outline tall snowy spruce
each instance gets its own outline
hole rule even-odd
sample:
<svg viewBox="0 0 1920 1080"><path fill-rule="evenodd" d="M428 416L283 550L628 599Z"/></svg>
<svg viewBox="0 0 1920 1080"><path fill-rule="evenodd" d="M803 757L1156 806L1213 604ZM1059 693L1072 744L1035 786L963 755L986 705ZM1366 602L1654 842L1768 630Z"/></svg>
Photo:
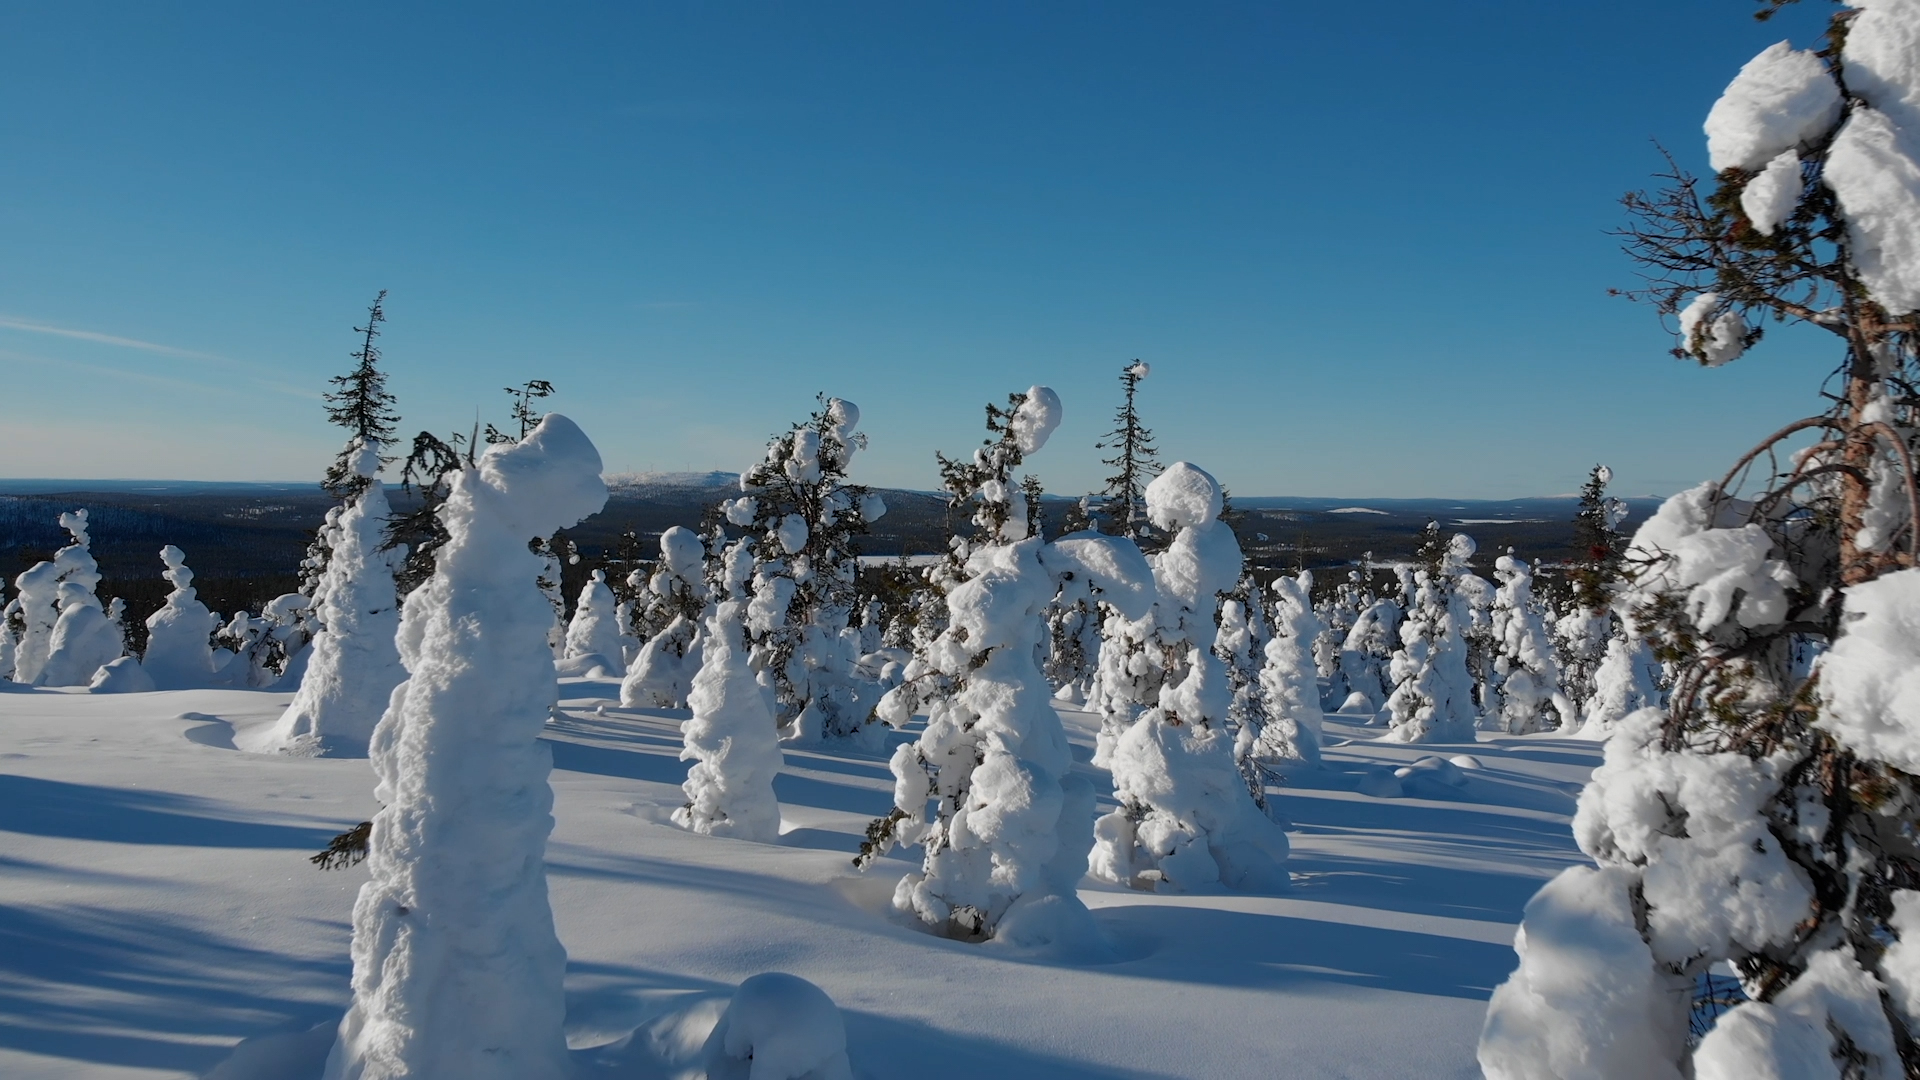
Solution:
<svg viewBox="0 0 1920 1080"><path fill-rule="evenodd" d="M367 863L370 875L354 909L352 1002L324 1071L327 1080L459 1077L463 1080L554 1080L572 1075L563 1027L565 951L555 935L544 870L545 843L552 826L551 755L538 736L559 693L547 634L553 611L535 583L543 562L528 549L527 538L573 524L601 509L607 497L597 450L575 424L552 413L519 442L495 446L456 476L441 513L448 534L431 579L407 597L399 644L409 678L396 689L370 748L381 809L373 819Z"/></svg>
<svg viewBox="0 0 1920 1080"><path fill-rule="evenodd" d="M1119 808L1098 820L1090 869L1097 877L1140 888L1182 890L1221 884L1236 888L1274 889L1286 886L1287 839L1277 824L1256 806L1235 755L1235 735L1226 722L1232 698L1226 668L1214 651L1221 596L1234 588L1242 573L1243 555L1229 526L1221 520L1222 490L1212 476L1186 462L1176 462L1148 485L1144 495L1151 524L1174 536L1166 549L1153 557L1152 568L1158 596L1152 613L1157 644L1170 657L1153 703L1119 737L1108 758Z"/></svg>
<svg viewBox="0 0 1920 1080"><path fill-rule="evenodd" d="M924 846L922 869L901 878L893 904L942 934L965 940L996 939L1025 946L1094 953L1105 947L1075 891L1092 844L1093 791L1084 779L1072 775L1069 746L1036 655L1046 630L1045 610L1069 572L1093 582L1109 603L1136 616L1146 614L1152 598L1151 573L1131 540L1083 533L1048 544L1030 534L1026 506L1013 474L1025 458L1041 449L1061 418L1060 401L1052 389L1037 386L1010 397L1008 407L988 406L989 441L966 460L939 458L944 487L953 506L973 504L976 538L954 538L954 569L933 575L945 591L947 623L908 663L904 682L883 697L877 712L896 728L924 707L928 724L919 738L894 752L895 808L871 825L857 865L868 866L895 843Z"/></svg>
<svg viewBox="0 0 1920 1080"><path fill-rule="evenodd" d="M1420 563L1413 576L1414 594L1399 628L1400 649L1391 657L1390 672L1394 686L1386 704L1393 727L1384 738L1410 743L1475 741L1478 716L1473 676L1469 668L1467 630L1472 620L1471 596L1461 583L1471 576L1467 565L1477 548L1464 533L1443 539L1437 522L1429 523L1416 556Z"/></svg>
<svg viewBox="0 0 1920 1080"><path fill-rule="evenodd" d="M363 757L393 689L406 677L395 638L401 615L394 575L405 562L405 548L388 547L389 504L378 473L382 460L379 442L363 442L357 435L350 443L352 471L358 482L343 486L357 490L349 504L333 521L328 533L329 559L312 600L321 628L314 637L298 691L270 735L265 748L297 756Z"/></svg>
<svg viewBox="0 0 1920 1080"><path fill-rule="evenodd" d="M850 622L858 599L855 539L886 511L883 500L866 488L846 482L853 455L867 443L856 430L861 413L851 401L822 397L820 408L806 421L770 441L765 458L741 475L741 496L723 507L727 521L748 534L736 543L747 545L753 560L745 627L755 666L771 683L780 720L802 738L842 738L879 732L870 719L881 688L858 673L859 634Z"/></svg>
<svg viewBox="0 0 1920 1080"><path fill-rule="evenodd" d="M1676 674L1668 709L1642 709L1619 722L1575 816L1576 840L1598 866L1567 869L1529 903L1516 944L1521 966L1492 998L1478 1055L1488 1077L1895 1077L1920 1075L1920 852L1914 840L1920 797L1920 581L1914 463L1920 327L1920 4L1913 0L1859 0L1833 19L1828 48L1814 53L1779 43L1748 62L1712 109L1705 128L1716 179L1710 191L1675 167L1663 192L1629 196L1628 251L1646 267L1651 285L1638 295L1680 319L1679 354L1715 367L1758 342L1763 319L1791 320L1834 333L1844 356L1824 412L1787 425L1740 459L1728 475L1673 497L1638 530L1623 560L1630 585L1617 600ZM1690 1047L1687 1020L1697 978L1730 964L1745 996ZM1782 444L1801 433L1811 445L1790 454Z"/></svg>

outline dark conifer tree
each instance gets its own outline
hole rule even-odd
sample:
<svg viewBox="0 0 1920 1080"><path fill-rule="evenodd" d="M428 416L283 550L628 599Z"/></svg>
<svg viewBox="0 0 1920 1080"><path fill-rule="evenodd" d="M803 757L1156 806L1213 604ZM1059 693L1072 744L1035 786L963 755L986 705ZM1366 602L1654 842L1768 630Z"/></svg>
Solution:
<svg viewBox="0 0 1920 1080"><path fill-rule="evenodd" d="M351 354L357 364L350 373L329 379L336 389L324 395L329 421L364 441L389 444L394 440L398 414L391 410L396 398L386 390L386 375L379 367L381 354L376 342L385 319L383 305L387 291L382 289L371 304L366 326L353 328L362 338L361 348ZM321 486L343 502L359 494L367 482L353 468L351 447L344 448L328 468ZM382 455L382 466L396 459Z"/></svg>
<svg viewBox="0 0 1920 1080"><path fill-rule="evenodd" d="M1102 463L1117 470L1106 482L1102 510L1120 534L1138 538L1145 531L1143 491L1150 476L1159 471L1160 463L1152 432L1141 423L1136 407L1137 387L1150 371L1149 364L1134 359L1119 376L1124 389L1124 400L1116 416L1116 427L1097 444L1097 448L1115 450L1115 455Z"/></svg>

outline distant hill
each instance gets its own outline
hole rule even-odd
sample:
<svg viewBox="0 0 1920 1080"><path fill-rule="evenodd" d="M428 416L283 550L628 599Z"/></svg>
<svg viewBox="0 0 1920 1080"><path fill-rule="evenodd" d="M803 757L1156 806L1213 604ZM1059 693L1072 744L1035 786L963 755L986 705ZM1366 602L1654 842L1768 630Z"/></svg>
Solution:
<svg viewBox="0 0 1920 1080"><path fill-rule="evenodd" d="M126 597L136 617L157 606L166 589L157 552L166 543L185 550L203 600L218 611L252 608L293 587L304 548L333 501L313 483L233 483L157 480L0 480L0 571L7 581L66 542L56 518L61 511L83 506L91 509L93 550L109 583L104 592ZM1236 497L1233 524L1253 566L1263 572L1345 565L1370 551L1378 562L1410 557L1419 533L1430 519L1477 539L1483 567L1508 548L1532 561L1553 563L1570 558L1574 496L1507 500ZM632 529L651 552L661 532L675 525L698 527L714 504L738 491L738 473L628 473L607 477L611 494L605 510L568 531L584 555L583 566L569 569L569 585ZM934 493L879 488L889 510L860 545L865 556L944 552L950 524L944 497ZM1056 533L1070 500L1049 498L1042 504L1049 534ZM1625 527L1629 532L1659 505L1659 499L1634 498ZM410 498L390 488L396 507L405 508Z"/></svg>

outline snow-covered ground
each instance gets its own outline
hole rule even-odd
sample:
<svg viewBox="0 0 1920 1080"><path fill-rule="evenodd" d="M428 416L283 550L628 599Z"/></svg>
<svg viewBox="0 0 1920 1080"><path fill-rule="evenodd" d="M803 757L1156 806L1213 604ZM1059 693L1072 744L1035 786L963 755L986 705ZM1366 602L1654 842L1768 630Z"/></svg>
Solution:
<svg viewBox="0 0 1920 1080"><path fill-rule="evenodd" d="M722 995L757 972L786 971L820 984L844 1010L855 1074L872 1078L1470 1077L1486 998L1516 963L1510 944L1524 902L1550 875L1581 860L1568 832L1575 796L1600 754L1596 743L1543 737L1493 738L1469 748L1381 744L1351 717L1328 716L1326 768L1287 777L1275 800L1294 825L1289 895L1158 895L1084 882L1080 892L1121 959L1078 968L931 936L889 910L894 881L915 865L894 854L861 875L849 863L868 822L893 803L886 755L789 748L777 786L784 822L778 846L691 834L668 822L681 800L680 713L620 709L617 682L566 679L562 712L549 726L557 825L547 854L552 905L568 960L569 1042L578 1049L609 1041L699 995ZM375 809L368 761L261 756L232 750L234 734L274 721L291 695L264 691L188 691L119 695L15 689L0 699L0 1077L192 1077L219 1066L239 1040L321 1026L305 1054L322 1056L348 999L350 912L366 868L320 872L306 858ZM1088 765L1098 718L1063 709L1081 769L1112 809L1106 774ZM1432 755L1472 755L1449 786L1442 767L1394 784L1391 770Z"/></svg>

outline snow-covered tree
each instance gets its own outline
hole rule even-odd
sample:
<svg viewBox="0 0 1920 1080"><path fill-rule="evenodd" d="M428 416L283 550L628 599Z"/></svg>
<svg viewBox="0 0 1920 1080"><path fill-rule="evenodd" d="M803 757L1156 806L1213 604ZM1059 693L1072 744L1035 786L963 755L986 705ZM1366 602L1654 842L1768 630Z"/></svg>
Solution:
<svg viewBox="0 0 1920 1080"><path fill-rule="evenodd" d="M1371 600L1361 608L1341 648L1338 676L1348 689L1349 697L1342 702L1341 709L1357 708L1362 702L1369 713L1376 713L1385 707L1392 685L1390 674L1391 659L1399 644L1399 631L1404 618L1402 605L1390 596Z"/></svg>
<svg viewBox="0 0 1920 1080"><path fill-rule="evenodd" d="M196 591L192 586L193 572L186 566L184 552L172 545L167 545L159 553L166 568L162 576L174 585L163 606L147 619L148 641L140 665L156 687L162 690L190 689L210 686L215 674L211 637L220 624L219 617L198 600Z"/></svg>
<svg viewBox="0 0 1920 1080"><path fill-rule="evenodd" d="M1277 577L1272 584L1275 599L1274 636L1266 643L1259 681L1266 700L1269 718L1255 749L1257 756L1317 764L1320 760L1323 715L1312 649L1322 636L1320 620L1311 606L1312 573L1303 570L1297 577Z"/></svg>
<svg viewBox="0 0 1920 1080"><path fill-rule="evenodd" d="M745 530L754 560L745 628L756 670L764 673L774 692L779 719L801 737L848 737L879 730L869 725L880 687L858 674L859 639L850 622L858 600L856 538L885 512L885 502L867 488L846 482L852 458L867 442L856 430L861 413L852 402L822 396L820 408L805 421L771 440L764 459L741 475L742 496L723 507L728 522Z"/></svg>
<svg viewBox="0 0 1920 1080"><path fill-rule="evenodd" d="M607 583L604 571L596 569L580 593L573 617L567 628L565 658L570 660L597 655L606 660L613 675L624 675L622 642L614 593Z"/></svg>
<svg viewBox="0 0 1920 1080"><path fill-rule="evenodd" d="M1623 626L1608 642L1606 653L1594 676L1594 687L1577 734L1582 738L1603 739L1609 736L1620 721L1640 709L1662 706L1663 698L1660 683L1660 668L1651 647L1639 633Z"/></svg>
<svg viewBox="0 0 1920 1080"><path fill-rule="evenodd" d="M1101 511L1117 532L1137 540L1143 535L1142 521L1144 508L1142 496L1145 485L1159 465L1158 453L1151 430L1141 422L1135 403L1139 383L1150 374L1150 364L1136 359L1123 368L1120 377L1124 392L1123 402L1116 414L1115 427L1095 446L1113 451L1114 457L1102 460L1104 464L1116 470L1102 491Z"/></svg>
<svg viewBox="0 0 1920 1080"><path fill-rule="evenodd" d="M1532 571L1526 563L1508 554L1496 559L1495 574L1501 584L1492 605L1492 639L1496 654L1494 669L1496 680L1493 714L1498 717L1499 729L1511 734L1528 734L1555 729L1570 730L1577 720L1561 690L1552 640L1532 594Z"/></svg>
<svg viewBox="0 0 1920 1080"><path fill-rule="evenodd" d="M708 621L701 664L687 698L693 715L683 727L684 748L680 759L694 762L683 786L688 802L673 813L674 822L695 832L772 843L779 838L780 812L772 784L783 762L775 718L766 691L755 678L743 632L747 605L738 599L721 603Z"/></svg>
<svg viewBox="0 0 1920 1080"><path fill-rule="evenodd" d="M1235 735L1234 748L1236 764L1256 804L1265 809L1265 774L1258 762L1258 748L1270 720L1268 696L1259 679L1265 651L1272 637L1257 583L1249 572L1221 601L1213 650L1225 667L1231 696L1227 720Z"/></svg>
<svg viewBox="0 0 1920 1080"><path fill-rule="evenodd" d="M329 536L330 558L313 602L321 629L314 638L297 693L275 726L268 746L279 752L300 756L363 757L393 689L406 677L396 640L401 612L395 577L405 560L406 550L387 546L390 510L384 487L377 475L381 462L379 443L361 443L356 437L352 465L360 479L357 494L337 518Z"/></svg>
<svg viewBox="0 0 1920 1080"><path fill-rule="evenodd" d="M525 440L492 448L456 477L442 512L448 532L433 578L407 598L399 642L407 672L375 734L371 754L381 809L372 821L367 860L369 875L354 908L352 1002L324 1072L327 1080L398 1080L403 1077L459 1077L463 1080L556 1080L574 1075L565 1038L564 951L554 931L544 869L545 842L552 827L551 757L539 736L559 693L547 636L552 610L534 582L542 567L526 539L575 522L601 509L607 497L597 450L575 424L552 413Z"/></svg>
<svg viewBox="0 0 1920 1080"><path fill-rule="evenodd" d="M704 572L708 551L705 542L694 531L675 525L661 535L661 557L647 583L646 592L637 603L636 630L646 636L622 682L621 703L628 708L685 708L693 674L700 665L700 622L712 596Z"/></svg>
<svg viewBox="0 0 1920 1080"><path fill-rule="evenodd" d="M1626 504L1605 494L1613 475L1607 465L1595 465L1583 487L1574 520L1574 557L1567 571L1568 586L1562 611L1553 628L1564 690L1575 711L1583 712L1595 692L1596 673L1613 637L1618 633L1619 620L1611 610L1613 592L1619 587L1624 540L1616 530L1627 514Z"/></svg>
<svg viewBox="0 0 1920 1080"><path fill-rule="evenodd" d="M1489 1080L1548 1077L1895 1077L1920 1075L1920 852L1913 843L1920 816L1920 567L1920 506L1913 469L1920 354L1920 7L1911 0L1857 0L1834 18L1826 51L1797 51L1782 41L1749 61L1710 111L1706 128L1716 183L1708 195L1675 166L1664 192L1629 197L1628 249L1647 269L1651 287L1640 294L1680 320L1679 354L1718 367L1757 343L1765 319L1789 320L1834 333L1845 349L1822 413L1787 425L1740 459L1727 476L1672 497L1636 533L1623 561L1631 583L1615 602L1676 672L1668 709L1644 708L1616 724L1574 820L1578 844L1599 866L1567 869L1529 903L1517 941L1521 967L1493 995L1478 1055ZM1693 981L1720 965L1731 965L1747 1000L1726 1010L1692 1049L1687 1039ZM1813 431L1812 445L1772 465L1782 441ZM1826 649L1815 665L1802 662L1809 645Z"/></svg>
<svg viewBox="0 0 1920 1080"><path fill-rule="evenodd" d="M1418 556L1421 564L1414 574L1415 594L1398 631L1402 648L1393 655L1389 670L1395 686L1385 705L1391 716L1392 730L1384 737L1401 742L1474 742L1477 714L1465 630L1471 619L1468 597L1457 587L1475 550L1474 542L1464 534L1455 534L1450 540L1441 538L1437 523L1428 524Z"/></svg>
<svg viewBox="0 0 1920 1080"><path fill-rule="evenodd" d="M1216 479L1193 465L1176 461L1145 488L1149 521L1174 537L1152 562L1158 596L1151 615L1159 642L1180 664L1169 667L1155 700L1117 740L1109 757L1118 809L1098 819L1090 869L1096 876L1141 888L1183 890L1220 884L1238 888L1272 889L1286 886L1287 841L1279 826L1256 805L1240 771L1227 718L1232 699L1226 669L1214 651L1221 595L1232 589L1242 574L1243 557L1230 527L1219 519L1223 493Z"/></svg>
<svg viewBox="0 0 1920 1080"><path fill-rule="evenodd" d="M78 666L79 655L61 664L60 682L48 682L44 676L53 650L55 631L61 617L64 583L78 584L89 598L100 580L97 564L91 556L86 509L63 513L59 523L70 532L71 542L57 552L51 561L40 561L16 577L17 596L8 606L9 615L7 633L14 638L14 681L31 685L85 685L93 670L84 671L74 682L71 669ZM75 602L85 606L84 599L69 591ZM94 597L92 607L99 609L98 599Z"/></svg>
<svg viewBox="0 0 1920 1080"><path fill-rule="evenodd" d="M61 514L59 522L70 533L71 543L56 553L52 561L38 564L17 578L23 613L30 613L29 630L42 626L50 613L56 613L44 639L31 634L22 640L19 657L22 669L16 680L44 686L87 686L97 669L124 655L124 633L116 618L108 613L94 593L102 577L90 552L87 510L81 509Z"/></svg>
<svg viewBox="0 0 1920 1080"><path fill-rule="evenodd" d="M866 867L895 843L924 845L923 867L898 883L893 903L942 933L969 941L995 937L1021 944L1069 947L1098 940L1089 915L1074 893L1092 843L1092 786L1071 773L1072 755L1035 654L1045 632L1044 611L1068 571L1093 579L1112 605L1144 615L1152 597L1151 575L1132 541L1096 536L1065 537L1050 545L1029 534L1026 506L1012 475L1026 457L1041 449L1061 418L1060 400L1050 388L1037 386L987 410L991 440L965 460L938 458L952 505L973 504L977 540L955 539L956 570L936 576L945 590L948 623L908 664L905 682L882 698L878 714L897 728L924 706L928 723L917 741L899 746L890 763L895 779L895 808L870 826L858 863Z"/></svg>

